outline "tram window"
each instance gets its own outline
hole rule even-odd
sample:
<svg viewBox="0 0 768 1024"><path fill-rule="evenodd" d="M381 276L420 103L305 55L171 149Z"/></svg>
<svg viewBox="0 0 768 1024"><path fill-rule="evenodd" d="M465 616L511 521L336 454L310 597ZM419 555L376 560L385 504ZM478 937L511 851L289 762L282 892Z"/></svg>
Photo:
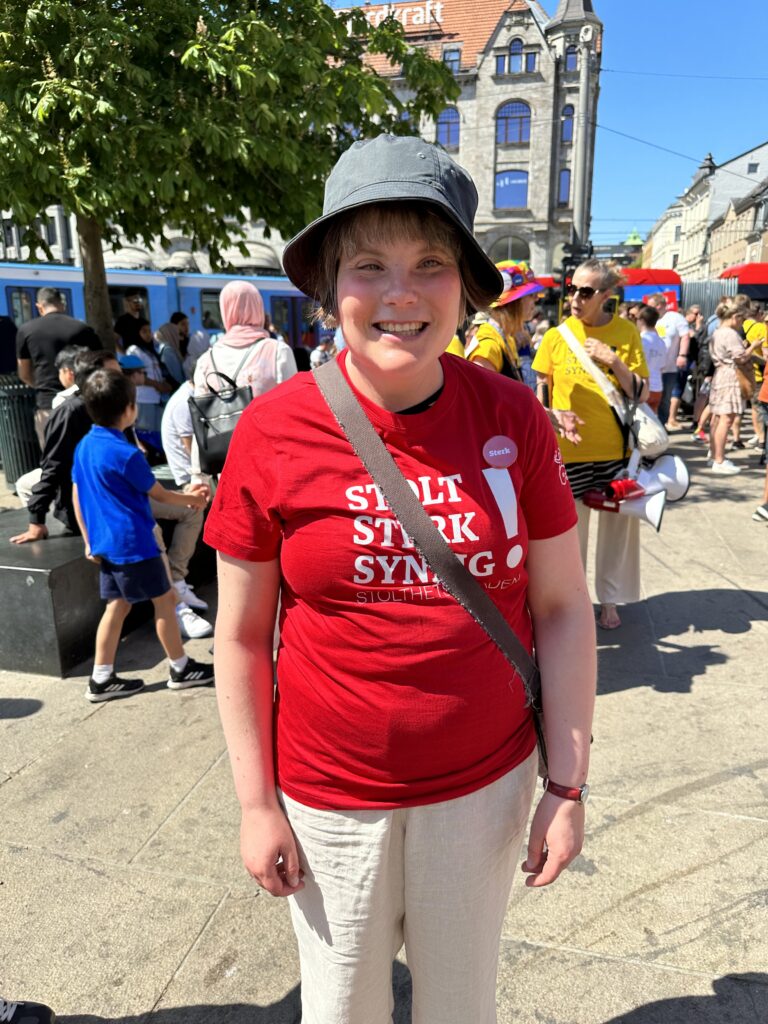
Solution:
<svg viewBox="0 0 768 1024"><path fill-rule="evenodd" d="M113 320L115 322L126 313L133 315L135 307L133 303L127 300L132 296L138 296L141 302L140 316L151 322L150 307L147 289L143 287L117 286L110 285L108 291Z"/></svg>
<svg viewBox="0 0 768 1024"><path fill-rule="evenodd" d="M300 303L301 333L302 342L305 346L314 347L317 342L317 327L314 321L314 315L317 305L311 301L306 300Z"/></svg>
<svg viewBox="0 0 768 1024"><path fill-rule="evenodd" d="M223 330L223 324L220 313L220 291L208 290L204 290L200 292L201 316L203 327L208 330L218 331Z"/></svg>
<svg viewBox="0 0 768 1024"><path fill-rule="evenodd" d="M270 304L270 317L274 330L285 339L288 344L292 346L293 342L290 318L290 300L287 298L272 296Z"/></svg>
<svg viewBox="0 0 768 1024"><path fill-rule="evenodd" d="M36 314L34 306L34 293L32 289L24 288L6 287L7 306L10 316L18 327L32 319Z"/></svg>

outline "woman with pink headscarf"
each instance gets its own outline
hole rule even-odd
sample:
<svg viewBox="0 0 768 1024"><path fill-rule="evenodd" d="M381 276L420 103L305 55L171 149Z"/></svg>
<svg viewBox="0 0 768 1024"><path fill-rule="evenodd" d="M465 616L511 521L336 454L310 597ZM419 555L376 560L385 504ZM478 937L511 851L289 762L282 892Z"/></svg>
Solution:
<svg viewBox="0 0 768 1024"><path fill-rule="evenodd" d="M247 280L230 281L223 289L220 296L220 311L226 333L219 338L211 348L200 356L194 372L194 389L196 394L203 394L226 385L216 374L221 374L234 380L238 386L250 385L254 397L263 394L297 373L296 361L292 350L285 342L272 338L264 328L265 317L262 297L257 288Z"/></svg>

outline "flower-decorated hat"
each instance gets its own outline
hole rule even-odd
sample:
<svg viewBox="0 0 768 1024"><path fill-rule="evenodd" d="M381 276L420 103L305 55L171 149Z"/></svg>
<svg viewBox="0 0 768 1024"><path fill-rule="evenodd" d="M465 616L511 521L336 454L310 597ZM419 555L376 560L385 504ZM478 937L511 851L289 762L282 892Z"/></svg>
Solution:
<svg viewBox="0 0 768 1024"><path fill-rule="evenodd" d="M492 303L493 307L503 306L526 295L544 291L546 287L536 279L527 261L506 260L495 264L501 274L504 282L504 290L496 301Z"/></svg>

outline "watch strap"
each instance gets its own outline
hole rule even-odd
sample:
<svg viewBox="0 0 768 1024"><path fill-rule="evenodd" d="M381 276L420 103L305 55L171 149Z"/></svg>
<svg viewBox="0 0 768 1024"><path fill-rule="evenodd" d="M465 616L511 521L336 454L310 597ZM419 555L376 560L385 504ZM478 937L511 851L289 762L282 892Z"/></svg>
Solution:
<svg viewBox="0 0 768 1024"><path fill-rule="evenodd" d="M585 794L589 792L586 786L570 787L557 784L547 777L545 777L543 785L545 791L549 792L558 797L578 802L584 802Z"/></svg>

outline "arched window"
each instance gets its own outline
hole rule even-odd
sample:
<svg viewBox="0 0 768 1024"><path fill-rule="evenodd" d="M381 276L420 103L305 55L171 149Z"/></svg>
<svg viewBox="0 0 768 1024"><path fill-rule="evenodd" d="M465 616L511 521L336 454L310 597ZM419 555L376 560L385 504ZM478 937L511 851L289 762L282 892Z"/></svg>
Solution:
<svg viewBox="0 0 768 1024"><path fill-rule="evenodd" d="M563 107L561 118L561 143L565 144L569 144L573 142L574 115L574 109L573 105L569 104Z"/></svg>
<svg viewBox="0 0 768 1024"><path fill-rule="evenodd" d="M558 206L566 207L570 205L571 175L570 169L565 168L560 170L559 174L558 189Z"/></svg>
<svg viewBox="0 0 768 1024"><path fill-rule="evenodd" d="M498 239L491 247L488 254L492 261L496 263L506 260L530 260L530 248L527 242L518 236L510 235Z"/></svg>
<svg viewBox="0 0 768 1024"><path fill-rule="evenodd" d="M528 204L528 172L515 170L498 172L495 177L495 200L494 205L496 209L525 209Z"/></svg>
<svg viewBox="0 0 768 1024"><path fill-rule="evenodd" d="M496 145L526 144L530 143L531 115L530 108L526 103L519 101L512 101L499 108L496 117Z"/></svg>
<svg viewBox="0 0 768 1024"><path fill-rule="evenodd" d="M578 70L578 52L577 47L572 45L566 48L565 55L565 71L569 72Z"/></svg>
<svg viewBox="0 0 768 1024"><path fill-rule="evenodd" d="M458 110L453 107L448 107L439 115L437 123L436 142L447 150L457 150L459 147L460 135L460 116Z"/></svg>
<svg viewBox="0 0 768 1024"><path fill-rule="evenodd" d="M522 72L523 62L523 42L520 38L511 41L509 48L509 59L508 72L511 74L517 74Z"/></svg>

